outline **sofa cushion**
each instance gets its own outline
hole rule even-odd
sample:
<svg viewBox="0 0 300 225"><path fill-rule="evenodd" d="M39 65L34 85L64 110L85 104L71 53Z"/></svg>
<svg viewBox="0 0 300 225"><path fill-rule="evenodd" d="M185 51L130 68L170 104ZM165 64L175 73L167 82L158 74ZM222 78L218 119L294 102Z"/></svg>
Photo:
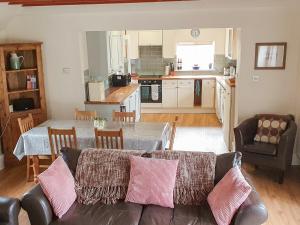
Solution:
<svg viewBox="0 0 300 225"><path fill-rule="evenodd" d="M265 155L274 156L277 154L277 146L272 144L267 143L255 142L253 144L245 145L244 148L246 152L254 153L259 154Z"/></svg>
<svg viewBox="0 0 300 225"><path fill-rule="evenodd" d="M169 160L137 157L135 156L130 156L130 167L131 165L130 174L130 179L127 193L125 201L137 203L147 205L151 204L158 205L165 207L174 208L173 197L173 192L175 184L176 175L178 163L178 160Z"/></svg>
<svg viewBox="0 0 300 225"><path fill-rule="evenodd" d="M171 159L178 159L179 161L174 192L174 204L191 205L199 205L206 200L207 196L214 186L215 171L216 159L216 154L212 153L199 152L177 151L156 151L151 153L152 158Z"/></svg>
<svg viewBox="0 0 300 225"><path fill-rule="evenodd" d="M102 149L84 149L79 156L76 172L75 188L77 195L77 202L84 204L94 204L99 201L106 204L113 204L120 200L124 200L126 196L130 175L130 166L129 155L141 156L145 151L139 150L118 150L108 149L110 150Z"/></svg>
<svg viewBox="0 0 300 225"><path fill-rule="evenodd" d="M115 204L111 205L106 205L99 202L94 205L85 205L75 202L67 213L60 219L57 219L49 225L139 225L139 221L142 213L143 208L142 205L131 203L119 202Z"/></svg>
<svg viewBox="0 0 300 225"><path fill-rule="evenodd" d="M285 130L286 130L287 124L287 120L285 117L277 115L260 115L259 117L258 124L257 133L254 138L254 141L268 143L274 144L278 144L280 139L280 137Z"/></svg>
<svg viewBox="0 0 300 225"><path fill-rule="evenodd" d="M73 176L75 176L76 170L78 159L81 153L81 150L77 149L67 148L62 148L60 152L61 152L62 156L62 157L68 166Z"/></svg>
<svg viewBox="0 0 300 225"><path fill-rule="evenodd" d="M216 225L216 222L208 205L207 202L203 202L200 206L180 205L175 205L174 209L157 206L150 205L144 207L143 213L139 225Z"/></svg>
<svg viewBox="0 0 300 225"><path fill-rule="evenodd" d="M62 157L58 157L49 167L49 168L40 174L37 177L40 184L53 209L54 213L60 218L67 212L76 199L75 186L74 182L74 178Z"/></svg>
<svg viewBox="0 0 300 225"><path fill-rule="evenodd" d="M229 225L233 217L238 209L248 197L252 190L252 187L248 184L238 166L233 168L229 170L229 171L215 187L211 193L208 196L207 200L214 216L216 221L217 221L218 225Z"/></svg>

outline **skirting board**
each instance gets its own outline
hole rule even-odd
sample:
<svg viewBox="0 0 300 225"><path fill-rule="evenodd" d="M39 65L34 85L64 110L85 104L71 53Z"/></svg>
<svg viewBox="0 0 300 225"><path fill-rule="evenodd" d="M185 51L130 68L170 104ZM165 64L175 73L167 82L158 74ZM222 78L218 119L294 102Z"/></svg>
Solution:
<svg viewBox="0 0 300 225"><path fill-rule="evenodd" d="M141 112L144 113L187 113L206 114L211 114L215 113L215 109L205 108L141 108Z"/></svg>
<svg viewBox="0 0 300 225"><path fill-rule="evenodd" d="M0 170L4 169L4 155L2 154L0 154Z"/></svg>

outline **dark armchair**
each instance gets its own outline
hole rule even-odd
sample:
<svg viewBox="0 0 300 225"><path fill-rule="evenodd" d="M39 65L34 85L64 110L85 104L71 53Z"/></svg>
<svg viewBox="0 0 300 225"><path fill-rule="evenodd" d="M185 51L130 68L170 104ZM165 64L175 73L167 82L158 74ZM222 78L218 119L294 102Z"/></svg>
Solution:
<svg viewBox="0 0 300 225"><path fill-rule="evenodd" d="M17 199L0 197L0 224L3 225L18 225L18 217L20 210L21 206L20 205L20 201Z"/></svg>
<svg viewBox="0 0 300 225"><path fill-rule="evenodd" d="M279 183L283 183L284 178L284 174L287 168L291 165L293 153L294 144L297 130L297 126L294 120L294 116L290 115L282 116L288 122L286 129L280 138L279 144L274 144L258 142L253 141L257 131L259 116L261 115L257 115L252 118L248 119L244 121L237 127L234 130L236 146L236 151L242 152L243 156L243 162L247 162L256 166L264 166L272 168L277 170L279 175ZM273 115L277 117L279 115Z"/></svg>

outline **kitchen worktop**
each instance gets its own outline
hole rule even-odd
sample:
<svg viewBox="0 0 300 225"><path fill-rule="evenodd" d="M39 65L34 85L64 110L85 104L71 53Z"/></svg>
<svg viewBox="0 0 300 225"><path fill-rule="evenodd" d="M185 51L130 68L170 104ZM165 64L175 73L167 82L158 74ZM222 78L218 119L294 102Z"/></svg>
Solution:
<svg viewBox="0 0 300 225"><path fill-rule="evenodd" d="M111 87L107 89L105 95L106 95L104 100L102 101L86 101L85 104L121 104L125 100L133 93L138 89L140 85L138 84L130 84L130 85L123 87Z"/></svg>
<svg viewBox="0 0 300 225"><path fill-rule="evenodd" d="M148 77L142 76L144 77L135 76L137 77L132 77L132 80L175 80L194 79L217 79L221 82L223 82L227 84L231 87L235 87L235 79L233 80L228 77L221 75L176 75L172 76L168 75L170 76L154 77Z"/></svg>

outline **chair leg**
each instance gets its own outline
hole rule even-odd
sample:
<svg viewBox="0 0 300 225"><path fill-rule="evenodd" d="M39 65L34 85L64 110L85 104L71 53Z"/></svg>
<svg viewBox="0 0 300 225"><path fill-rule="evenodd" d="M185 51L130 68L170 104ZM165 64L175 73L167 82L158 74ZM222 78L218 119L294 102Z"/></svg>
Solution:
<svg viewBox="0 0 300 225"><path fill-rule="evenodd" d="M31 159L30 156L27 156L27 166L26 170L27 170L26 174L27 182L29 182L30 176L30 163Z"/></svg>
<svg viewBox="0 0 300 225"><path fill-rule="evenodd" d="M279 173L278 182L279 184L283 184L284 180L285 171L280 171Z"/></svg>

